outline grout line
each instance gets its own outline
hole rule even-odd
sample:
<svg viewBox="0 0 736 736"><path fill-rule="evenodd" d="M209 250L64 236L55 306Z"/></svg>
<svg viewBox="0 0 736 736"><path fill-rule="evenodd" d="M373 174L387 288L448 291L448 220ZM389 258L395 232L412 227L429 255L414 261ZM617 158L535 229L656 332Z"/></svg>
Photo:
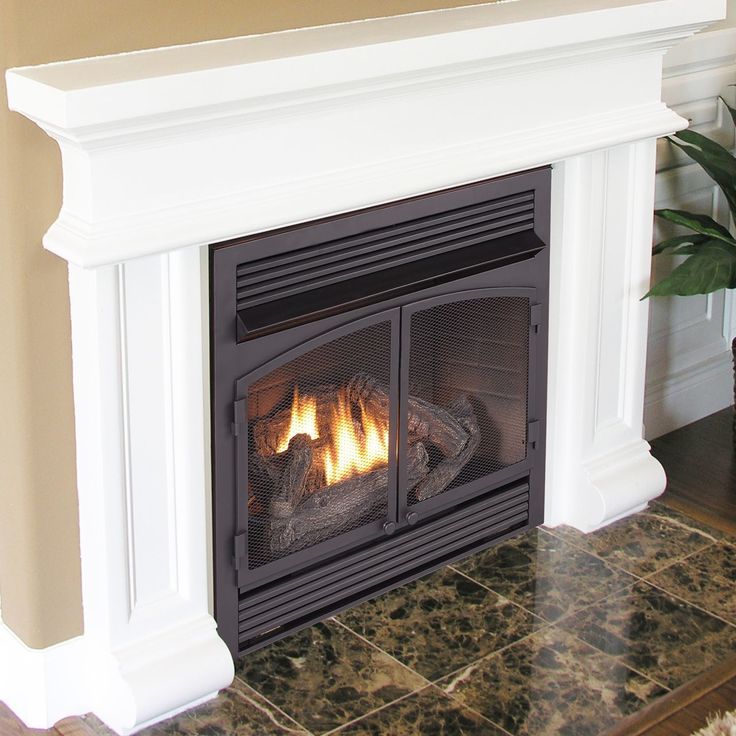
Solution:
<svg viewBox="0 0 736 736"><path fill-rule="evenodd" d="M490 719L477 711L475 709L443 692L437 685L430 683L389 703L376 708L359 717L347 722L336 728L322 734L319 736L331 736L334 734L339 735L341 731L352 725L360 722L371 716L427 690L434 690L438 691L440 697L446 699L451 702L454 707L459 707L471 712L486 722L500 729L503 735L508 736L513 736L510 733Z"/></svg>
<svg viewBox="0 0 736 736"><path fill-rule="evenodd" d="M455 568L449 566L453 571L495 595L503 601L505 601L514 606L531 615L537 622L548 623L544 618L508 597L468 574Z"/></svg>
<svg viewBox="0 0 736 736"><path fill-rule="evenodd" d="M556 625L585 611L598 606L612 598L619 595L624 591L628 589L633 589L638 583L643 582L642 578L632 575L633 579L627 582L626 584L616 588L594 602L585 605L578 609L569 612L562 616L553 623Z"/></svg>
<svg viewBox="0 0 736 736"><path fill-rule="evenodd" d="M643 578L639 578L637 581L625 587L611 593L595 603L586 606L576 611L568 613L553 624L555 626L589 609L600 605L612 597L620 594L629 587L633 588L639 583L645 583L695 608L722 621L731 627L736 629L736 625L732 624L719 616L676 595L659 586ZM669 691L673 689L653 677L642 672L615 656L584 640L574 632L560 627L560 630L569 633L582 642L599 652L611 657L625 666L629 669L659 685Z"/></svg>
<svg viewBox="0 0 736 736"><path fill-rule="evenodd" d="M440 677L433 681L428 679L403 663L395 657L357 632L356 632L341 621L334 619L337 623L374 648L397 662L403 667L425 680L427 684L416 690L345 724L341 725L338 729L328 732L328 734L339 733L339 729L345 728L348 724L365 718L369 715L385 708L430 687L436 688L455 703L471 711L496 727L509 736L508 732L493 721L457 699L453 697L437 684L442 680L456 673L476 666L482 661L552 626L552 625L504 596L499 596L515 606L532 615L541 626L528 634L476 660ZM479 583L477 583L496 595L500 595L486 586ZM457 570L460 574L474 582L478 582Z"/></svg>
<svg viewBox="0 0 736 736"><path fill-rule="evenodd" d="M313 732L302 724L295 718L283 709L270 700L260 692L243 680L236 674L234 679L239 685L243 686L254 693L286 718L296 724L303 732L309 736L314 736ZM241 698L254 705L258 710L266 713L269 718L278 726L282 727L284 725L277 722L271 713L270 713L247 695L231 685L231 687ZM298 730L291 733L299 734Z"/></svg>
<svg viewBox="0 0 736 736"><path fill-rule="evenodd" d="M511 733L494 721L472 707L449 694L443 692L443 695L453 702L455 704L475 714L485 721L489 723L499 730L503 735L512 736Z"/></svg>
<svg viewBox="0 0 736 736"><path fill-rule="evenodd" d="M528 634L505 645L496 650L485 655L448 673L443 675L431 683L438 687L445 692L447 692L438 684L442 681L455 675L459 675L451 685L463 678L463 674L468 672L468 674L479 666L482 662L491 658L512 647L553 627L553 623L542 621L543 625Z"/></svg>
<svg viewBox="0 0 736 736"><path fill-rule="evenodd" d="M674 689L651 676L641 671L620 659L616 656L599 648L583 639L574 632L560 629L583 644L589 647L622 665L627 669L662 688L666 691L661 697L670 692Z"/></svg>
<svg viewBox="0 0 736 736"><path fill-rule="evenodd" d="M694 556L720 545L720 542L713 542L715 543L710 543L701 548L689 553L686 555L673 561L669 562L661 568L640 577L641 580L648 580L652 577L664 571L669 569L678 564L685 562Z"/></svg>
<svg viewBox="0 0 736 736"><path fill-rule="evenodd" d="M610 560L572 540L557 532L545 528L546 531L554 536L558 539L574 547L578 550L586 553L594 557L610 567L634 577L639 580L644 579L644 575L628 570L617 563ZM660 568L645 575L653 575L692 555L703 551L719 541L717 539L713 542L708 542L701 547L682 556L673 558ZM710 535L702 535L708 537Z"/></svg>
<svg viewBox="0 0 736 736"><path fill-rule="evenodd" d="M342 730L371 716L403 701L431 687L432 683L424 685L420 688L404 695L390 702L377 707L335 728L320 735L321 736L328 736L332 734L339 734Z"/></svg>
<svg viewBox="0 0 736 736"><path fill-rule="evenodd" d="M551 528L545 528L544 531L566 544L595 558L617 571L631 575L638 579L641 579L638 574L626 569L619 564L604 557L594 550L591 550Z"/></svg>
<svg viewBox="0 0 736 736"><path fill-rule="evenodd" d="M454 691L455 686L464 680L471 677L473 673L485 660L489 660L509 648L543 631L553 629L564 636L569 636L577 641L585 647L592 649L598 653L622 666L666 691L659 698L672 691L670 687L660 682L651 676L640 671L607 652L602 651L590 643L582 639L573 632L557 627L555 623L551 623L531 634L479 659L474 662L447 675L443 679L456 675L444 688L439 685L440 680L436 681L435 686L439 687L445 694L456 702L490 721L493 725L501 729L504 733L508 733L501 725L480 713L455 696Z"/></svg>
<svg viewBox="0 0 736 736"><path fill-rule="evenodd" d="M713 534L701 529L699 529L676 519L674 519L668 516L658 515L650 511L642 511L642 515L666 520L666 521L690 532L698 534L708 538L713 542L719 541ZM684 516L688 516L686 514L682 514L682 512L677 512Z"/></svg>
<svg viewBox="0 0 736 736"><path fill-rule="evenodd" d="M733 623L724 618L720 615L692 602L673 592L650 580L643 580L641 581L660 591L708 615L719 620L727 625L731 628L736 628L736 624Z"/></svg>
<svg viewBox="0 0 736 736"><path fill-rule="evenodd" d="M424 680L426 684L433 684L430 680L414 669L402 662L396 657L383 649L379 646L361 634L355 631L336 618L328 619L333 621L343 628L363 641L373 648L391 659L405 669Z"/></svg>
<svg viewBox="0 0 736 736"><path fill-rule="evenodd" d="M523 605L514 601L485 584L464 573L457 571L469 579L508 601L514 605L529 613L538 620L550 626L554 625L567 618L589 608L599 604L609 598L634 585L643 579L633 574L623 571L627 577L632 578L604 595L600 598L579 608L569 611L559 618L553 621L549 621Z"/></svg>

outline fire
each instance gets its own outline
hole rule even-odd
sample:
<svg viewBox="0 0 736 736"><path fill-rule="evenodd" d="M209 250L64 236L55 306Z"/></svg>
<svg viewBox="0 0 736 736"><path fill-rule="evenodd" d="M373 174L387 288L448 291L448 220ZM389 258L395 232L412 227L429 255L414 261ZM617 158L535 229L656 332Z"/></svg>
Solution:
<svg viewBox="0 0 736 736"><path fill-rule="evenodd" d="M319 433L317 425L317 402L315 397L310 396L300 397L298 387L295 387L294 392L289 429L287 434L278 447L277 452L285 452L288 448L289 442L295 435L302 434L308 434L313 441L319 438Z"/></svg>
<svg viewBox="0 0 736 736"><path fill-rule="evenodd" d="M369 472L387 464L389 447L388 426L386 420L374 415L362 403L357 406L350 402L344 390L339 390L329 408L329 434L321 455L326 485L330 485L354 476ZM286 450L292 437L299 433L307 434L313 440L320 439L317 417L317 399L312 396L303 396L295 389L292 404L289 431L280 444L278 452Z"/></svg>
<svg viewBox="0 0 736 736"><path fill-rule="evenodd" d="M356 423L351 405L340 391L336 405L332 407L331 416L332 439L324 457L326 484L332 484L350 477L371 471L387 463L388 453L388 427L367 412L365 406L360 405L360 421Z"/></svg>

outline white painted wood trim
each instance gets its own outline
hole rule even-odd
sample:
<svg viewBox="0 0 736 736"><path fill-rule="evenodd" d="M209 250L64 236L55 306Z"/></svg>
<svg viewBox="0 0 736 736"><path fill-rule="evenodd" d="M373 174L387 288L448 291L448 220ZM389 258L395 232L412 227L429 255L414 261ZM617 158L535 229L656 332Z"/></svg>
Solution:
<svg viewBox="0 0 736 736"><path fill-rule="evenodd" d="M131 733L164 716L215 694L233 680L233 663L210 614L208 535L208 419L205 414L209 380L206 371L206 332L202 305L207 303L199 249L191 248L92 270L70 266L70 279L82 571L85 632L95 673L89 708L119 733Z"/></svg>
<svg viewBox="0 0 736 736"><path fill-rule="evenodd" d="M569 160L554 169L551 264L549 393L547 451L548 470L547 485L553 492L547 494L546 524L568 523L588 532L642 507L665 489L665 474L641 436L648 305L640 300L648 282L650 265L651 217L653 199L655 140L649 140Z"/></svg>
<svg viewBox="0 0 736 736"><path fill-rule="evenodd" d="M5 704L30 728L49 729L61 718L88 712L90 704L89 700L87 643L83 636L43 649L33 649L24 644L7 625L0 620L0 696Z"/></svg>
<svg viewBox="0 0 736 736"><path fill-rule="evenodd" d="M7 71L9 105L34 120L60 143L64 170L63 209L43 241L46 247L74 264L90 267L247 234L543 164L630 140L661 135L684 124L660 102L661 57L667 49L725 12L725 0L593 0L582 8L563 0L525 0L519 3L477 6L415 16L376 20Z"/></svg>
<svg viewBox="0 0 736 736"><path fill-rule="evenodd" d="M667 48L725 13L725 0L701 0L697 4L675 0L587 0L584 5L563 0L525 0L521 3L485 4L223 40L16 69L7 76L10 103L41 124L81 137L95 138L103 127L119 128L134 119L149 129L169 125L162 117L177 113L177 125L186 120L201 122L205 113L208 125L226 113L221 106L235 104L240 107L267 106L270 115L276 109L319 99L370 94L412 81L453 80L472 71L512 73L594 53L610 57L622 56L622 50L657 45Z"/></svg>

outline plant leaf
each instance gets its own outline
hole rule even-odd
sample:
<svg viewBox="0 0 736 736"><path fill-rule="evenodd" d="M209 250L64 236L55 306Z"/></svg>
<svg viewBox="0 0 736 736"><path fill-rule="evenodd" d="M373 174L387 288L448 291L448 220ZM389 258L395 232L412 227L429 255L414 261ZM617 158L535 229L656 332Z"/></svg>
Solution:
<svg viewBox="0 0 736 736"><path fill-rule="evenodd" d="M666 220L685 227L696 232L725 242L731 245L736 245L736 240L727 229L709 216L691 213L686 211L666 208L664 209L655 210L655 215Z"/></svg>
<svg viewBox="0 0 736 736"><path fill-rule="evenodd" d="M652 255L679 255L690 254L696 252L699 246L706 242L714 240L709 236L704 234L689 234L687 235L675 236L660 242L653 247Z"/></svg>
<svg viewBox="0 0 736 736"><path fill-rule="evenodd" d="M723 288L736 288L736 248L719 241L712 241L701 246L697 251L672 271L670 275L652 287L644 298L654 296L707 294Z"/></svg>
<svg viewBox="0 0 736 736"><path fill-rule="evenodd" d="M733 122L736 126L736 108L730 106L722 96L719 97L728 110L731 116ZM733 84L729 86L734 86Z"/></svg>
<svg viewBox="0 0 736 736"><path fill-rule="evenodd" d="M710 177L716 182L723 192L726 198L733 217L736 219L736 160L729 151L696 131L686 130L678 133L668 139L693 160L697 162Z"/></svg>
<svg viewBox="0 0 736 736"><path fill-rule="evenodd" d="M695 148L709 156L713 164L733 174L736 174L736 159L730 151L715 141L702 134L690 129L686 129L675 134L675 138L679 139L672 142L678 145L686 154L691 155L691 148ZM684 146L677 141L683 141L686 145Z"/></svg>

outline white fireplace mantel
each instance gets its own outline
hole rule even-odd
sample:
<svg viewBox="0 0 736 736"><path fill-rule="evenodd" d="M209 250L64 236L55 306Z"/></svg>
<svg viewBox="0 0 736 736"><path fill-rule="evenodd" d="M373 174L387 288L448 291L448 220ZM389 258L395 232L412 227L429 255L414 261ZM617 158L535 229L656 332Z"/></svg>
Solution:
<svg viewBox="0 0 736 736"><path fill-rule="evenodd" d="M44 246L69 262L85 633L81 638L43 653L29 651L0 628L0 654L24 677L0 677L0 696L33 727L46 727L65 715L92 710L120 733L128 733L214 695L232 678L232 662L211 617L207 244L541 165L553 165L546 522L591 530L639 509L664 490L664 474L641 435L648 304L638 301L648 287L656 138L687 125L661 102L662 57L669 47L725 14L725 0L519 0L495 5L482 5L10 70L6 74L9 104L57 139L63 156L64 198L61 213L44 238Z"/></svg>

